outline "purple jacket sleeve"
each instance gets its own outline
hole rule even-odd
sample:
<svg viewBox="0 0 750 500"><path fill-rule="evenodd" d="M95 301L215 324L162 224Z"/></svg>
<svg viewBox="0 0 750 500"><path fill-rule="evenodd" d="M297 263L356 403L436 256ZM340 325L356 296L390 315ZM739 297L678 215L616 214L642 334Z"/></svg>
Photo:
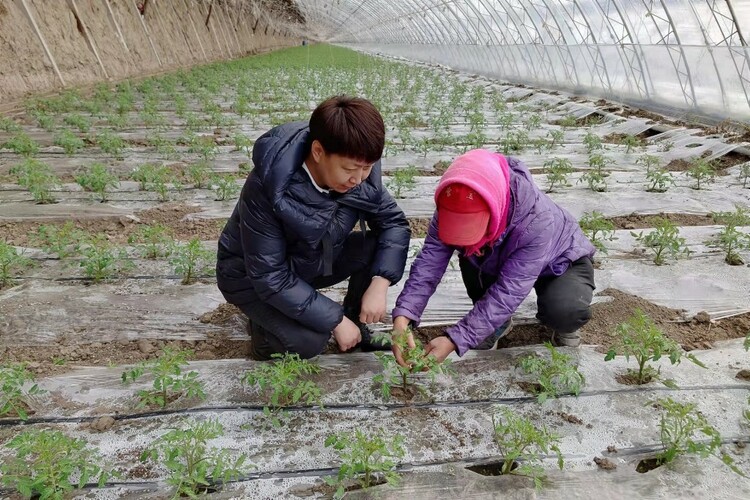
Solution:
<svg viewBox="0 0 750 500"><path fill-rule="evenodd" d="M437 218L433 215L423 247L411 266L408 278L397 300L392 313L393 318L404 316L414 321L418 325L429 298L433 295L444 274L454 250L440 241L437 236Z"/></svg>
<svg viewBox="0 0 750 500"><path fill-rule="evenodd" d="M447 329L446 333L456 345L459 356L480 343L496 329L509 319L528 294L547 263L546 255L552 242L549 237L548 229L553 223L553 215L549 212L543 212L535 217L519 237L515 246L501 268L497 280L467 314L455 325Z"/></svg>

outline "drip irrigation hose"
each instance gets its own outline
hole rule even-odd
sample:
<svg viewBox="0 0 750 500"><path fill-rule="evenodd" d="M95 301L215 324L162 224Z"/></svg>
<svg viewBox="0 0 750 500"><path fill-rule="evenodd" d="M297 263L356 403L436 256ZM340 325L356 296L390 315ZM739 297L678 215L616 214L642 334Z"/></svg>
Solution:
<svg viewBox="0 0 750 500"><path fill-rule="evenodd" d="M204 406L191 408L168 410L158 410L140 413L73 417L33 417L26 420L17 419L0 419L0 428L22 425L65 423L83 423L95 421L104 416L110 416L117 421L123 421L164 416L201 414L210 412L219 413L240 411L262 413L267 405L234 405ZM458 407L470 407L490 405L494 404L505 405L536 402L537 396L518 396L513 397L433 402L370 404L354 404L324 405L321 411L382 411L397 410L406 408L435 409ZM611 394L661 392L736 390L750 391L750 385L721 385L694 387L681 387L673 389L667 387L635 388L619 390L599 390L582 392L577 395L568 393L558 395L558 399L587 397ZM295 405L282 408L286 412L300 412L307 411L321 407L314 405Z"/></svg>
<svg viewBox="0 0 750 500"><path fill-rule="evenodd" d="M315 478L338 475L339 467L324 468L268 471L242 475L235 479L224 481L218 481L211 483L209 487L220 487L224 485L235 484L260 480L308 477ZM455 465L465 468L476 466L485 466L500 463L505 459L500 455L490 455L462 460L438 460L418 462L401 463L394 467L395 471L402 473L409 472L417 472L421 469L443 465ZM158 489L164 481L135 481L131 482L121 481L106 482L101 488L97 483L88 483L79 489L91 490L107 488L121 488ZM634 457L653 454L663 449L661 443L630 448L618 449L617 456ZM743 436L723 438L720 445L740 444L750 444L750 438ZM564 459L581 459L587 456L580 454L564 454ZM0 488L0 494L12 494L15 490L7 488ZM541 459L556 459L557 455L540 455ZM698 440L697 443L709 443L709 440Z"/></svg>

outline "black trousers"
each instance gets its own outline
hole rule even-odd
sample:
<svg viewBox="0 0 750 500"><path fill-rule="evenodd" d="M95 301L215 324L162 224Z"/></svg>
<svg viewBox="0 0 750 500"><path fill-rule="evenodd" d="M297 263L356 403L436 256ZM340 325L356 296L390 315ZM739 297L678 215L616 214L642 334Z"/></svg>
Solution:
<svg viewBox="0 0 750 500"><path fill-rule="evenodd" d="M281 353L295 353L304 359L309 359L321 353L325 348L331 335L329 331L323 332L314 330L285 315L277 309L259 299L239 306L249 319L248 330L251 336L251 354L254 359L271 359L272 354ZM341 254L333 264L333 274L329 276L321 276L314 279L310 284L316 289L328 287L349 279L348 287L343 304L345 316L357 323L361 308L361 300L371 281L372 277L370 270L377 245L377 237L370 231L364 232L353 232L347 237Z"/></svg>
<svg viewBox="0 0 750 500"><path fill-rule="evenodd" d="M562 335L574 332L587 323L591 317L590 306L595 288L593 263L589 257L584 257L574 262L561 276L547 276L538 278L534 286L537 296L537 317L543 325ZM466 259L461 257L459 263L462 276L468 294L473 303L478 302L498 277L482 273L481 278L479 270ZM502 325L494 325L496 329Z"/></svg>

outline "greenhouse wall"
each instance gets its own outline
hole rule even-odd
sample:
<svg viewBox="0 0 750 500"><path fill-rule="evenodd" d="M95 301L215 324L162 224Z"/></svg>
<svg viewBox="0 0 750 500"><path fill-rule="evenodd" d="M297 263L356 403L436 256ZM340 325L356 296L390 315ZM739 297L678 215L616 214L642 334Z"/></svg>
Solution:
<svg viewBox="0 0 750 500"><path fill-rule="evenodd" d="M459 70L496 78L513 83L519 83L601 97L661 112L688 120L692 118L708 118L713 121L728 119L750 122L750 102L744 88L735 71L735 63L748 65L750 50L725 47L683 47L684 59L691 76L690 83L683 87L674 76L674 69L669 62L672 48L665 46L639 47L642 63L636 70L628 66L619 47L610 45L566 47L531 45L497 46L418 44L378 44L358 43L345 46L364 51L443 65ZM591 51L597 52L603 62L605 72L592 71ZM573 67L565 66L572 61Z"/></svg>
<svg viewBox="0 0 750 500"><path fill-rule="evenodd" d="M270 50L299 43L299 39L285 36L255 4L201 0L53 0L1 0L0 5L0 103L4 103L28 93L157 73L173 69Z"/></svg>

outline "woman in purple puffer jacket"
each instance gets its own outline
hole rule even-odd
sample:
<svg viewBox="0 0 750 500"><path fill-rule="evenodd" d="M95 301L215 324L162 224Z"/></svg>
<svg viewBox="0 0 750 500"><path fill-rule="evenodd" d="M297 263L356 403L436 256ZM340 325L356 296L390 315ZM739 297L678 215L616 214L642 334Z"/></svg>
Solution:
<svg viewBox="0 0 750 500"><path fill-rule="evenodd" d="M422 313L446 270L454 251L458 251L462 278L474 306L457 324L446 329L445 334L432 340L425 349L441 362L454 350L461 356L469 349L489 349L510 330L510 318L533 287L537 293L538 319L553 331L552 341L557 345L576 347L581 343L577 330L590 319L590 305L595 287L592 260L595 250L583 233L573 216L536 187L528 170L519 160L478 148L459 156L445 172L435 192L436 209L421 251L412 264L409 276L393 310L394 336L419 323ZM394 342L394 353L402 365L404 361ZM408 336L409 345L413 346L413 337Z"/></svg>

